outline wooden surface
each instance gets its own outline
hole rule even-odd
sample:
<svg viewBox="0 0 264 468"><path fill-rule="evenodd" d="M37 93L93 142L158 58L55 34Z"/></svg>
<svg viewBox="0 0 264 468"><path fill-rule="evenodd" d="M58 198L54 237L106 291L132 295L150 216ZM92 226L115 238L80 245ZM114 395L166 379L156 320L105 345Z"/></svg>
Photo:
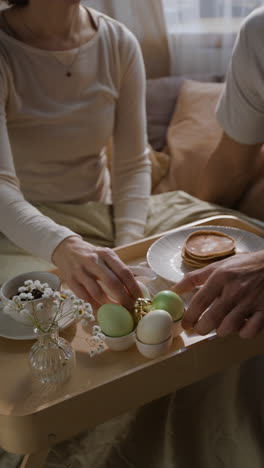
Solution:
<svg viewBox="0 0 264 468"><path fill-rule="evenodd" d="M31 453L50 446L83 430L94 426L128 410L137 407L214 373L234 364L264 351L264 332L253 340L246 341L234 336L221 340L213 334L204 337L183 332L174 342L169 354L153 361L149 361L138 353L135 347L125 352L116 352L107 350L101 355L90 358L88 354L88 343L89 331L78 324L70 327L64 334L76 350L77 364L71 379L63 385L43 385L33 380L28 363L28 353L33 342L12 341L0 337L0 364L1 374L0 397L0 446L13 453ZM148 248L159 236L153 237L116 250L124 261L129 262L145 256ZM228 216L211 218L198 224L214 224L240 227L264 236L264 232Z"/></svg>

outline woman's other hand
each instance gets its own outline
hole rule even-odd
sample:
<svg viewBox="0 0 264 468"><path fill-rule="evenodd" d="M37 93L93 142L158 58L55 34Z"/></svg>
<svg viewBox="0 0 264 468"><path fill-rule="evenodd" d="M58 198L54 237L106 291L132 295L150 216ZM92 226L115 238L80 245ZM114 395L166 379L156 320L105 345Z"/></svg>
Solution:
<svg viewBox="0 0 264 468"><path fill-rule="evenodd" d="M194 328L197 333L204 335L215 329L218 335L223 337L235 332L239 332L239 335L244 338L253 338L264 326L264 250L253 253L240 254L212 264L202 269L189 273L177 284L172 288L176 293L181 294L191 291L197 287L202 286L194 296L183 318L183 328Z"/></svg>
<svg viewBox="0 0 264 468"><path fill-rule="evenodd" d="M73 236L65 239L55 250L52 257L52 261L61 271L64 279L69 287L77 296L91 303L95 308L104 303L110 302L110 298L103 289L99 282L103 283L108 291L111 291L111 298L121 304L129 310L131 310L136 299L142 295L141 291L130 269L122 262L114 251L108 248L96 247L82 240L81 238Z"/></svg>

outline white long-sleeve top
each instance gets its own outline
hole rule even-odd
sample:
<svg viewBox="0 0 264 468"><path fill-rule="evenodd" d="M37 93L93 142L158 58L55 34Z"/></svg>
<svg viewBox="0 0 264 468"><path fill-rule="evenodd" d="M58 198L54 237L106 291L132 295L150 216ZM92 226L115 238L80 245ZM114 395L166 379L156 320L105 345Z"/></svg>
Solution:
<svg viewBox="0 0 264 468"><path fill-rule="evenodd" d="M46 202L84 203L88 201L101 201L107 203L111 201L110 179L104 149L110 138L113 138L113 154L111 183L117 246L143 236L151 184L150 177L150 165L147 147L145 112L145 75L142 57L137 40L125 26L110 18L90 9L93 18L97 25L97 30L92 39L77 50L55 52L38 49L21 42L0 28L0 231L20 247L49 261L55 248L64 238L76 234L67 228L59 225L40 213L32 204ZM67 68L73 61L70 78L66 76Z"/></svg>

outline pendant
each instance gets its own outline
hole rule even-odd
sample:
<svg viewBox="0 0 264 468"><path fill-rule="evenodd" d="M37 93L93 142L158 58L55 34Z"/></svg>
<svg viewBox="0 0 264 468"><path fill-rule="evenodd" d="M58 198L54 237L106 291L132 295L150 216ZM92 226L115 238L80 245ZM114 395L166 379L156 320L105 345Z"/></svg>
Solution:
<svg viewBox="0 0 264 468"><path fill-rule="evenodd" d="M72 75L72 74L69 70L66 74L67 77L71 77Z"/></svg>

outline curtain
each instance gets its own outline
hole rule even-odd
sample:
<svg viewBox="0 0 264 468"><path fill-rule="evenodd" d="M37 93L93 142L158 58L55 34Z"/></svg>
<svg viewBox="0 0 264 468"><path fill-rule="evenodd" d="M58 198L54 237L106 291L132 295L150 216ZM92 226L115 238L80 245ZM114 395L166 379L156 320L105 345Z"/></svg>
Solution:
<svg viewBox="0 0 264 468"><path fill-rule="evenodd" d="M163 7L162 0L82 0L82 4L89 6L110 16L125 24L137 37L141 45L146 69L147 77L152 78L169 75L170 71L170 57L167 33ZM0 10L6 7L6 3L0 0Z"/></svg>
<svg viewBox="0 0 264 468"><path fill-rule="evenodd" d="M170 58L166 27L162 0L84 0L82 3L98 10L124 23L136 36L140 42L146 67L147 77L152 78L168 75L170 70Z"/></svg>
<svg viewBox="0 0 264 468"><path fill-rule="evenodd" d="M163 4L168 33L171 58L171 73L177 75L207 74L224 75L226 71L236 36L242 21L254 8L264 5L264 0L162 0Z"/></svg>

